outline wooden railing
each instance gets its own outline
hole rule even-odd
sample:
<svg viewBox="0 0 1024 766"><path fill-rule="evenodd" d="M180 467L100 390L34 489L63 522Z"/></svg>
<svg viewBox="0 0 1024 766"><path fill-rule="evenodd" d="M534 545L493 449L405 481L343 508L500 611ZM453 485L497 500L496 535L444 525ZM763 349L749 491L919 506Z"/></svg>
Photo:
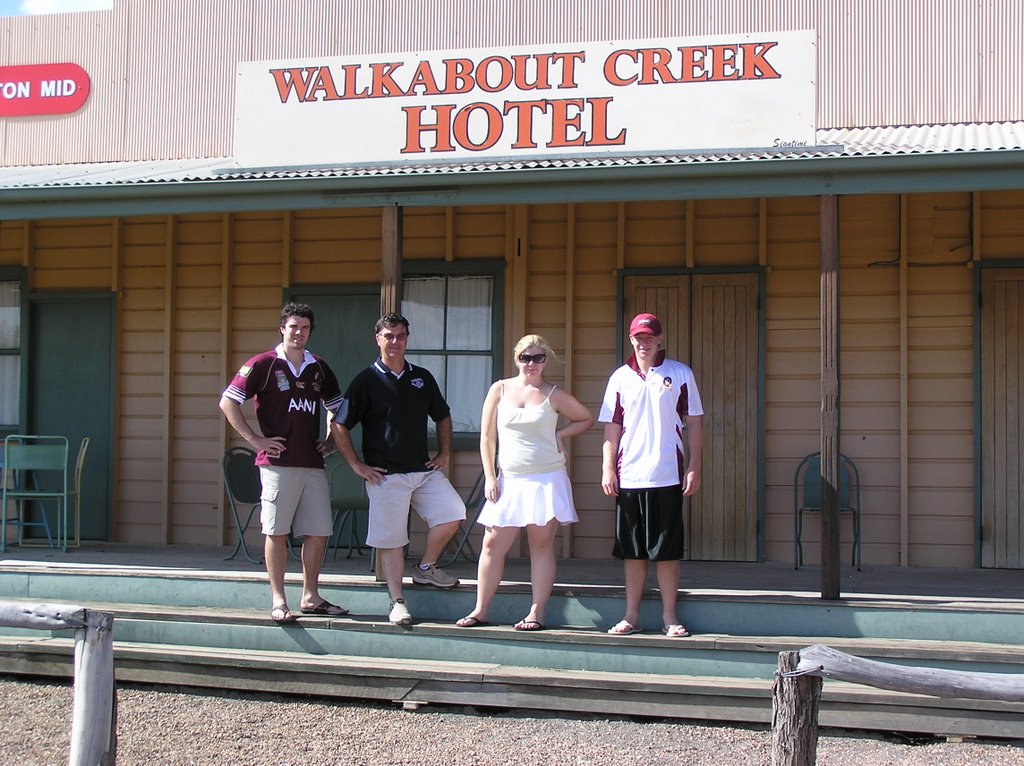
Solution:
<svg viewBox="0 0 1024 766"><path fill-rule="evenodd" d="M956 698L1024 702L1024 675L957 671L932 668L913 668L859 658L819 644L807 647L797 652L780 652L779 665L773 688L772 738L772 766L813 766L816 761L818 730L817 722L822 678L861 684L887 690L928 695L943 698Z"/></svg>
<svg viewBox="0 0 1024 766"><path fill-rule="evenodd" d="M0 601L0 626L7 627L48 630L74 629L75 633L74 694L72 727L69 766L114 766L116 750L116 694L114 682L112 626L114 615L73 605L33 604ZM8 711L8 715L17 715L17 711Z"/></svg>

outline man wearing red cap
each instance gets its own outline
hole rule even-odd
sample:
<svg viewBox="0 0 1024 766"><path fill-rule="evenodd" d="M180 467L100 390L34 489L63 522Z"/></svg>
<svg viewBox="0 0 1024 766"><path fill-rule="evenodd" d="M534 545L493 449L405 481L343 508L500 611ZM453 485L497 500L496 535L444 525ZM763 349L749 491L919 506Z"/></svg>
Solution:
<svg viewBox="0 0 1024 766"><path fill-rule="evenodd" d="M625 563L626 607L624 619L607 631L616 636L640 632L640 607L649 561L654 561L663 610L663 634L674 638L691 635L677 617L677 596L681 559L684 553L683 496L693 495L700 487L703 438L702 433L702 405L693 372L686 364L665 357L662 325L655 315L641 312L632 321L628 330L633 351L626 363L610 376L598 420L605 423L603 454L602 487L605 494L616 498L616 536L613 555ZM687 431L688 456L684 448L683 431Z"/></svg>

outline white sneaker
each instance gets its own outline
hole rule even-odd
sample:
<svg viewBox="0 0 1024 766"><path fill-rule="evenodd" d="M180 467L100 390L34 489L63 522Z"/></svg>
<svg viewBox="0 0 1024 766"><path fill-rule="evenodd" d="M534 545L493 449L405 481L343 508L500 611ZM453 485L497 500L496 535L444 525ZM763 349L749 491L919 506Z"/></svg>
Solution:
<svg viewBox="0 0 1024 766"><path fill-rule="evenodd" d="M428 569L424 570L418 566L414 568L412 576L413 582L418 584L429 585L441 588L449 588L459 585L459 580L453 576L437 568L434 564L430 564Z"/></svg>
<svg viewBox="0 0 1024 766"><path fill-rule="evenodd" d="M411 625L413 620L411 615L408 609L404 598L399 598L391 601L389 620L392 624L399 625Z"/></svg>

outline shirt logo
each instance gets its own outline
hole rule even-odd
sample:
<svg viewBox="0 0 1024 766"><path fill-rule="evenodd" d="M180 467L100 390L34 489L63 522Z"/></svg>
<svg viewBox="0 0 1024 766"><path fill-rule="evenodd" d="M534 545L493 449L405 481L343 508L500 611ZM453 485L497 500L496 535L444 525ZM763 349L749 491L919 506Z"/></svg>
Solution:
<svg viewBox="0 0 1024 766"><path fill-rule="evenodd" d="M664 388L669 389L671 388L672 384L672 378L670 377L665 377L663 380L663 384Z"/></svg>
<svg viewBox="0 0 1024 766"><path fill-rule="evenodd" d="M424 380L421 378L415 378L410 381L412 386L418 389L422 389L425 384Z"/></svg>
<svg viewBox="0 0 1024 766"><path fill-rule="evenodd" d="M290 401L288 409L289 412L295 411L306 412L312 414L316 414L316 402L312 400L302 399L297 400L293 398Z"/></svg>
<svg viewBox="0 0 1024 766"><path fill-rule="evenodd" d="M281 369L274 372L278 388L281 392L290 390L290 385L286 375Z"/></svg>
<svg viewBox="0 0 1024 766"><path fill-rule="evenodd" d="M249 365L243 365L238 372L238 376L245 378L251 373L252 369Z"/></svg>

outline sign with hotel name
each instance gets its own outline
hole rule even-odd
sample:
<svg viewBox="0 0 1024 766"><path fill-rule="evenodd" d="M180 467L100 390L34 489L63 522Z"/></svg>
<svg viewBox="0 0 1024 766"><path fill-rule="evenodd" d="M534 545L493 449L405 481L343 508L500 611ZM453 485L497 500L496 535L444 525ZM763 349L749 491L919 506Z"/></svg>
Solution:
<svg viewBox="0 0 1024 766"><path fill-rule="evenodd" d="M0 118L65 114L71 113L81 108L87 100L90 89L90 79L85 70L75 63L54 63L36 65L0 66Z"/></svg>
<svg viewBox="0 0 1024 766"><path fill-rule="evenodd" d="M813 146L815 138L815 34L809 30L719 37L592 43L239 63L236 95L235 160L243 167L325 166L417 161L466 162L497 158L521 159L556 155L637 154Z"/></svg>

